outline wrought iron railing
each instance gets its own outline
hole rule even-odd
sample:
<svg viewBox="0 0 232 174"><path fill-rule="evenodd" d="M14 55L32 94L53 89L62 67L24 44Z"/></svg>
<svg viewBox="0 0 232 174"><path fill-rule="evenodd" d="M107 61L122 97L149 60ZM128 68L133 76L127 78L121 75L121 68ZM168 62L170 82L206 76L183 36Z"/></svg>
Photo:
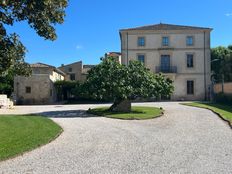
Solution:
<svg viewBox="0 0 232 174"><path fill-rule="evenodd" d="M156 73L177 73L177 66L157 66L156 69Z"/></svg>

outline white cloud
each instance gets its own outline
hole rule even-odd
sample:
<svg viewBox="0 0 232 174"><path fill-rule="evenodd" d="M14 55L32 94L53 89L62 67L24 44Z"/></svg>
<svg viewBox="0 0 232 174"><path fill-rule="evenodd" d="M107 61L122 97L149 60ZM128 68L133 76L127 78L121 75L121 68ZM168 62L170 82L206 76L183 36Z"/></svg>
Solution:
<svg viewBox="0 0 232 174"><path fill-rule="evenodd" d="M232 13L227 13L224 15L228 17L232 16Z"/></svg>
<svg viewBox="0 0 232 174"><path fill-rule="evenodd" d="M78 50L83 49L83 46L81 45L77 45L76 48Z"/></svg>

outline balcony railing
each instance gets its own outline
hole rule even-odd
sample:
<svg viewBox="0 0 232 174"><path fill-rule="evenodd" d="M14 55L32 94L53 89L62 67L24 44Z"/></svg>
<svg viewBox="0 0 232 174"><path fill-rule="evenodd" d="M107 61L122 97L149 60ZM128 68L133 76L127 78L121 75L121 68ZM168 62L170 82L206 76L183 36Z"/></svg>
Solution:
<svg viewBox="0 0 232 174"><path fill-rule="evenodd" d="M156 73L177 73L177 66L157 66L156 69Z"/></svg>

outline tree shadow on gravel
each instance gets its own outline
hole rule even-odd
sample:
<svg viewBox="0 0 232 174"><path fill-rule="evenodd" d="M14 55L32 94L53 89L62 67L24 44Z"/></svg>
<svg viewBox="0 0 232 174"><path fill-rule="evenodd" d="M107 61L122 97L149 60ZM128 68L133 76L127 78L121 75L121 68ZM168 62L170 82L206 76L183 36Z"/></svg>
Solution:
<svg viewBox="0 0 232 174"><path fill-rule="evenodd" d="M38 113L35 115L38 115L51 118L87 118L94 117L98 117L100 116L90 114L85 110L69 110L65 111L51 111Z"/></svg>

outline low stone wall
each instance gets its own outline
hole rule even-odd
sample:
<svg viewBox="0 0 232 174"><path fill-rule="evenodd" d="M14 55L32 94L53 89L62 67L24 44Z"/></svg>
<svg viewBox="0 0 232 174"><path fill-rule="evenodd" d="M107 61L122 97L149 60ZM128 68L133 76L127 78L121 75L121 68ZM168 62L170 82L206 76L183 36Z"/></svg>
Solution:
<svg viewBox="0 0 232 174"><path fill-rule="evenodd" d="M224 83L224 93L227 94L232 94L232 82L228 82L230 83ZM214 93L218 93L222 92L222 85L220 82L219 84L215 84L214 87Z"/></svg>
<svg viewBox="0 0 232 174"><path fill-rule="evenodd" d="M0 95L0 109L9 109L13 108L13 103L8 97L7 99L7 95Z"/></svg>

